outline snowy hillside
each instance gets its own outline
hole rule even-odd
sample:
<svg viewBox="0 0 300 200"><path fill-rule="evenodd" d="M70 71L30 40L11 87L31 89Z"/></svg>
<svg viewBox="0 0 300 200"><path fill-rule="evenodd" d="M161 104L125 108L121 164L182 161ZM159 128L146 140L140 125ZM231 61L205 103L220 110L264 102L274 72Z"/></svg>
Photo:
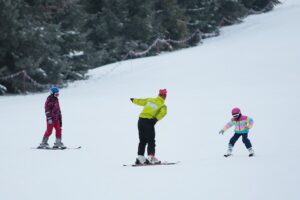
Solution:
<svg viewBox="0 0 300 200"><path fill-rule="evenodd" d="M206 40L201 46L153 57L131 60L102 67L90 72L90 80L78 82L61 91L60 102L63 114L63 142L68 146L82 146L82 150L46 151L30 149L40 143L46 127L43 106L48 93L23 96L12 96L0 97L0 159L0 200L121 200L151 200L155 199L190 200L267 200L300 200L300 194L298 190L300 157L300 138L298 127L300 108L300 78L300 24L300 0L286 0L272 12L248 17L244 23L222 29L221 36ZM159 88L167 88L169 93L167 99L168 115L156 125L157 157L162 160L181 161L179 165L135 168L121 166L135 161L138 141L137 122L141 108L130 102L129 97L156 97ZM224 136L217 134L230 119L230 110L238 105L244 114L253 117L255 124L249 135L257 156L251 159L241 140L236 143L233 157L223 158L228 142L233 133L232 129L226 132ZM53 144L54 133L49 143Z"/></svg>

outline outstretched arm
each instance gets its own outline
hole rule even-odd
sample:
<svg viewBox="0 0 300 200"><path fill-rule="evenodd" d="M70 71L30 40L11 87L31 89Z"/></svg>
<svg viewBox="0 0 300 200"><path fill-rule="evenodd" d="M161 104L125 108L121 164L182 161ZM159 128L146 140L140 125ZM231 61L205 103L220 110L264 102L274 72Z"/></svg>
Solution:
<svg viewBox="0 0 300 200"><path fill-rule="evenodd" d="M234 125L232 120L229 122L228 122L222 130L220 130L219 134L222 134Z"/></svg>
<svg viewBox="0 0 300 200"><path fill-rule="evenodd" d="M134 104L142 106L145 106L148 100L149 99L139 99L131 98L131 100Z"/></svg>
<svg viewBox="0 0 300 200"><path fill-rule="evenodd" d="M234 124L233 125L232 119L231 121L227 123L223 129L225 131L226 131L231 128Z"/></svg>

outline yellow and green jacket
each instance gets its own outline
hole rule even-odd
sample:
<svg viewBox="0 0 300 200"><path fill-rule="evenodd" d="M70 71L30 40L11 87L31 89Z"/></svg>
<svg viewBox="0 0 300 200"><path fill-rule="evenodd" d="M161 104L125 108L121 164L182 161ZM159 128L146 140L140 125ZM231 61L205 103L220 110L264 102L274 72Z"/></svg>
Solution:
<svg viewBox="0 0 300 200"><path fill-rule="evenodd" d="M133 103L137 105L144 106L144 108L142 112L140 113L139 117L141 118L152 119L156 118L158 121L165 117L165 116L167 113L167 107L164 103L164 99L160 96L159 96L155 98L137 99L133 99Z"/></svg>

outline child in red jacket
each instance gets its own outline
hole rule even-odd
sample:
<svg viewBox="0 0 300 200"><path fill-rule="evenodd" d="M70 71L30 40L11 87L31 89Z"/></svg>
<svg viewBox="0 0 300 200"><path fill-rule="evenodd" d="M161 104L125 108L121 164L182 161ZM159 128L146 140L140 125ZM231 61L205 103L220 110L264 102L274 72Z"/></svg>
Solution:
<svg viewBox="0 0 300 200"><path fill-rule="evenodd" d="M47 124L47 128L44 134L42 142L39 146L38 148L50 148L48 142L48 140L52 133L53 128L55 128L56 132L56 141L54 144L53 148L59 148L64 149L66 148L62 142L61 143L62 133L62 129L61 131L62 123L62 117L58 99L59 94L59 90L57 87L53 87L50 89L51 93L48 97L45 103L45 111Z"/></svg>

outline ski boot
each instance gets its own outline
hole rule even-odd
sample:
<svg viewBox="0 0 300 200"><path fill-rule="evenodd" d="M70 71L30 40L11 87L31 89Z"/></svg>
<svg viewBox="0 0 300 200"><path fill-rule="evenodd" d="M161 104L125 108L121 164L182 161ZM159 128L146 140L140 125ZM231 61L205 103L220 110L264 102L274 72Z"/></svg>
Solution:
<svg viewBox="0 0 300 200"><path fill-rule="evenodd" d="M253 157L254 155L254 149L253 151L252 147L248 149L249 153L249 157Z"/></svg>
<svg viewBox="0 0 300 200"><path fill-rule="evenodd" d="M224 157L228 157L232 155L233 147L233 146L229 144L227 152L224 156Z"/></svg>
<svg viewBox="0 0 300 200"><path fill-rule="evenodd" d="M156 158L153 154L152 154L148 156L149 163L152 164L159 164L162 162Z"/></svg>
<svg viewBox="0 0 300 200"><path fill-rule="evenodd" d="M48 143L48 138L46 137L45 136L42 140L41 144L36 148L41 149L49 149L50 147Z"/></svg>
<svg viewBox="0 0 300 200"><path fill-rule="evenodd" d="M136 165L143 164L149 164L149 161L142 155L138 155L137 159L136 157L136 162L135 163Z"/></svg>
<svg viewBox="0 0 300 200"><path fill-rule="evenodd" d="M53 148L55 149L59 149L57 148L61 149L65 149L68 147L64 146L64 145L61 141L61 139L60 138L56 138L56 143L55 141Z"/></svg>

